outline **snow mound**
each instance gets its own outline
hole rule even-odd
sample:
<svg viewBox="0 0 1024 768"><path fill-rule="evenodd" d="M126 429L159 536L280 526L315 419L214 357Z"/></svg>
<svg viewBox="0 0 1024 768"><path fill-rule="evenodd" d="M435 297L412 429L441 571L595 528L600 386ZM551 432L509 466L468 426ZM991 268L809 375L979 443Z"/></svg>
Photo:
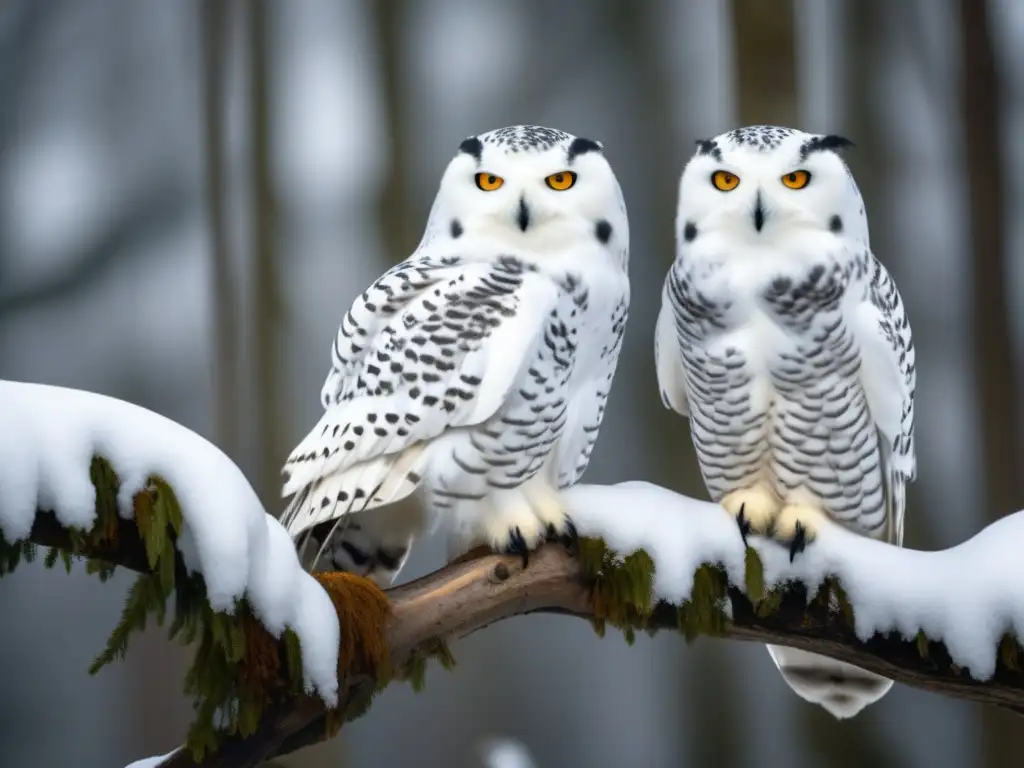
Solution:
<svg viewBox="0 0 1024 768"><path fill-rule="evenodd" d="M946 550L927 552L899 548L859 536L837 526L825 526L811 545L790 564L788 552L776 543L753 536L748 540L763 562L766 589L797 579L813 593L829 575L838 577L854 611L856 637L864 642L877 633L896 632L909 641L920 632L945 646L955 664L968 670L972 677L983 682L995 673L998 644L1005 633L1024 638L1024 511L995 522L964 543ZM677 604L691 597L694 573L704 563L720 563L732 584L744 590L745 551L734 520L714 503L691 499L646 482L628 482L610 486L578 485L564 492L569 511L581 535L601 538L622 556L643 548L655 564L654 598Z"/></svg>
<svg viewBox="0 0 1024 768"><path fill-rule="evenodd" d="M306 690L320 695L329 707L337 703L338 618L328 594L301 568L292 541L276 518L267 514L240 469L214 445L179 424L146 409L113 398L65 388L0 380L0 533L11 543L29 536L37 509L53 510L63 526L90 529L94 523L96 494L88 473L93 455L107 459L121 480L118 504L120 516L131 519L133 496L145 487L147 478L155 474L170 484L179 502L184 523L178 545L187 568L202 575L212 609L231 613L236 599L245 596L270 633L279 637L289 627L299 636Z"/></svg>
<svg viewBox="0 0 1024 768"><path fill-rule="evenodd" d="M163 755L154 756L140 759L129 764L124 768L157 768L168 759L174 756L178 752L177 748Z"/></svg>
<svg viewBox="0 0 1024 768"><path fill-rule="evenodd" d="M484 768L536 768L536 764L530 752L524 744L519 740L507 737L492 737L483 740L479 748Z"/></svg>

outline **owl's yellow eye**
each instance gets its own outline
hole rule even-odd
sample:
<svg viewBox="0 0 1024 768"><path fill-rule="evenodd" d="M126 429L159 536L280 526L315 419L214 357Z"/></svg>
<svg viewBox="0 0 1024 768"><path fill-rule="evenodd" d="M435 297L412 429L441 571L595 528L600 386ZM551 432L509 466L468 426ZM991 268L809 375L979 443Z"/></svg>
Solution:
<svg viewBox="0 0 1024 768"><path fill-rule="evenodd" d="M785 175L781 179L783 184L788 188L796 190L804 188L810 181L811 175L808 171L802 170L797 170Z"/></svg>
<svg viewBox="0 0 1024 768"><path fill-rule="evenodd" d="M570 171L564 171L547 176L545 180L546 184L552 189L558 191L563 191L572 187L576 183L577 177L577 173Z"/></svg>
<svg viewBox="0 0 1024 768"><path fill-rule="evenodd" d="M492 174L483 172L476 174L475 179L477 187L484 191L493 191L498 189L503 185L504 181L502 177Z"/></svg>
<svg viewBox="0 0 1024 768"><path fill-rule="evenodd" d="M712 184L719 190L725 192L731 191L737 187L740 181L739 177L726 171L718 170L712 176Z"/></svg>

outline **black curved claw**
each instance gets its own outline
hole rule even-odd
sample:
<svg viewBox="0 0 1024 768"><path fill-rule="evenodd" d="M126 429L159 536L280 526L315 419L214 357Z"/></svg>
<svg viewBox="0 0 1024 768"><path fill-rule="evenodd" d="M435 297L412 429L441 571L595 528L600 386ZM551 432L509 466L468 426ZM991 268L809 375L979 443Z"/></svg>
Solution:
<svg viewBox="0 0 1024 768"><path fill-rule="evenodd" d="M747 547L747 537L751 530L750 522L745 518L745 503L742 503L736 519L744 546Z"/></svg>
<svg viewBox="0 0 1024 768"><path fill-rule="evenodd" d="M790 544L790 562L792 563L798 553L803 552L806 547L808 540L805 527L798 521L795 525L795 531L794 536Z"/></svg>
<svg viewBox="0 0 1024 768"><path fill-rule="evenodd" d="M509 531L510 543L506 549L507 554L516 554L522 557L524 570L528 566L529 556L529 548L519 527L517 526Z"/></svg>
<svg viewBox="0 0 1024 768"><path fill-rule="evenodd" d="M570 554L574 555L578 554L580 545L580 539L578 531L571 519L566 518L566 527L565 532L560 536L560 541Z"/></svg>

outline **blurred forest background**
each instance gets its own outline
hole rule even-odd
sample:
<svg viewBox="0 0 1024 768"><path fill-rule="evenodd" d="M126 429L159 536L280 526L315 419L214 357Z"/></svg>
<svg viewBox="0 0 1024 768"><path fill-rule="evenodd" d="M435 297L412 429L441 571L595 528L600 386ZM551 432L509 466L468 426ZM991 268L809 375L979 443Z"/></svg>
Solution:
<svg viewBox="0 0 1024 768"><path fill-rule="evenodd" d="M0 377L70 386L109 394L157 410L214 440L239 462L272 510L278 510L279 465L316 418L335 328L357 292L416 245L442 170L463 137L500 126L532 121L603 141L624 188L631 220L633 303L619 374L587 483L644 479L704 497L685 422L662 410L654 378L652 336L661 281L671 260L677 178L694 142L745 123L778 123L849 136L858 146L847 154L867 201L874 248L900 283L918 343L918 481L911 489L906 544L926 550L958 544L995 517L1024 506L1019 389L1024 300L1024 204L1024 146L1015 127L1024 124L1024 3L1019 0L583 0L364 0L261 2L126 0L6 0L0 11ZM586 623L551 617L528 617L503 623L456 645L457 671L431 670L423 694L394 685L335 741L282 761L289 766L475 766L480 742L493 734L521 738L542 768L569 766L1019 766L1024 730L996 711L899 686L853 721L840 724L789 691L762 646L661 635L627 647L619 635L598 639ZM78 569L71 577L27 567L0 585L0 762L12 766L115 766L180 744L191 711L179 692L185 655L155 630L131 649L127 661L90 679L85 670L118 616L128 574L103 587ZM416 577L440 565L442 544L425 540L402 576Z"/></svg>

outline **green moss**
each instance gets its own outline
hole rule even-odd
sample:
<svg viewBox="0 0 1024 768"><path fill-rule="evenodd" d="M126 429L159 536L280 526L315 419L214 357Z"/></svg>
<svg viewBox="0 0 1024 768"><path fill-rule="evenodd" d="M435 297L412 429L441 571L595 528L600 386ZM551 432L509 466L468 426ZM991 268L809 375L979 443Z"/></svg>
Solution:
<svg viewBox="0 0 1024 768"><path fill-rule="evenodd" d="M1004 634L1001 639L999 647L999 659L1006 668L1018 672L1022 670L1022 653L1024 653L1024 649L1016 638L1009 634Z"/></svg>
<svg viewBox="0 0 1024 768"><path fill-rule="evenodd" d="M400 669L394 670L391 675L392 679L406 681L410 683L414 691L419 692L424 689L426 672L430 660L436 661L443 668L449 672L456 667L456 661L447 643L440 639L435 638L427 644L423 646L405 662Z"/></svg>
<svg viewBox="0 0 1024 768"><path fill-rule="evenodd" d="M653 561L647 553L641 550L622 557L611 549L600 539L583 538L580 543L579 558L584 575L592 584L591 600L595 619L591 622L599 636L603 636L606 622L622 630L627 643L633 644L636 630L644 628L653 608L652 601L652 590L655 568Z"/></svg>
<svg viewBox="0 0 1024 768"><path fill-rule="evenodd" d="M8 543L0 532L0 577L6 576L14 571L23 559L27 559L27 554L31 545L27 542L21 541L13 543Z"/></svg>
<svg viewBox="0 0 1024 768"><path fill-rule="evenodd" d="M753 547L747 546L745 552L745 581L746 593L751 602L755 605L765 598L766 591L763 564Z"/></svg>
<svg viewBox="0 0 1024 768"><path fill-rule="evenodd" d="M393 682L398 681L408 682L416 693L421 692L425 686L426 672L432 659L446 670L451 671L456 667L456 660L447 643L441 639L435 638L422 646L397 668L393 668L389 663L383 664L378 670L375 686L362 695L352 699L344 712L336 710L327 712L326 722L327 736L333 736L344 722L350 722L364 716L371 708L373 702L380 693Z"/></svg>
<svg viewBox="0 0 1024 768"><path fill-rule="evenodd" d="M719 636L726 633L728 625L728 618L724 609L724 602L727 598L727 580L724 572L720 567L704 564L696 571L690 600L683 602L678 608L678 627L689 643L699 635Z"/></svg>
<svg viewBox="0 0 1024 768"><path fill-rule="evenodd" d="M619 628L629 644L634 642L637 631L651 631L649 620L654 609L653 598L654 562L646 552L639 550L624 557L609 548L600 539L582 539L580 549L580 559L584 575L591 583L591 602L595 618L593 623L599 635L603 635L606 623ZM727 630L728 622L724 602L727 598L727 580L723 570L718 565L704 564L696 571L691 598L676 608L679 630L690 640L700 634L721 635Z"/></svg>
<svg viewBox="0 0 1024 768"><path fill-rule="evenodd" d="M196 651L185 678L185 691L193 700L195 716L188 735L188 746L197 762L227 734L248 735L254 732L266 707L273 701L302 691L302 665L298 637L289 630L279 639L273 638L256 618L245 600L237 601L232 614L214 612L206 599L205 585L200 577L182 572L173 544L182 527L182 513L174 492L163 479L153 476L133 499L133 514L151 572L139 575L127 595L120 620L89 670L92 675L126 654L131 638L152 621L163 626L168 613L168 601L173 598L173 619L167 632L182 644L195 644ZM51 568L61 561L69 572L73 558L86 557L86 570L106 581L117 567L89 555L116 548L120 523L117 502L121 482L108 462L98 457L91 460L90 477L96 490L96 518L90 531L68 529L69 548L49 550L43 564ZM7 543L0 535L0 575L11 572L19 563L35 559L36 546L27 542Z"/></svg>
<svg viewBox="0 0 1024 768"><path fill-rule="evenodd" d="M838 579L834 579L835 587L834 593L838 602L840 610L848 626L855 627L854 612L853 607L849 600Z"/></svg>
<svg viewBox="0 0 1024 768"><path fill-rule="evenodd" d="M919 630L916 636L916 647L922 659L929 659L929 640L923 631Z"/></svg>

